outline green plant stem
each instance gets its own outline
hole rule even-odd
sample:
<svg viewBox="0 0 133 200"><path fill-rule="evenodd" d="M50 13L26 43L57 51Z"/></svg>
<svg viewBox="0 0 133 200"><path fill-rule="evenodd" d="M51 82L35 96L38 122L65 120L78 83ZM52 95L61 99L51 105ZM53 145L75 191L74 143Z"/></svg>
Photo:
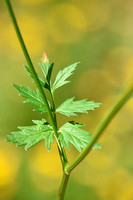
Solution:
<svg viewBox="0 0 133 200"><path fill-rule="evenodd" d="M55 109L56 109L55 106L54 94L53 93L50 88L51 93L50 91L52 101L53 109L53 113L54 119L56 123L57 126L57 121ZM57 127L57 129L58 129L58 128Z"/></svg>
<svg viewBox="0 0 133 200"><path fill-rule="evenodd" d="M53 115L56 126L57 132L58 130L57 121L56 114L55 101L53 92L50 90L51 92L50 91L51 95L52 102L53 108ZM66 153L64 148L62 146L62 148L64 155L64 166L63 171L64 171L66 166L68 166L68 162ZM60 141L58 141L60 145L61 147L61 145Z"/></svg>
<svg viewBox="0 0 133 200"><path fill-rule="evenodd" d="M63 200L64 198L65 193L67 185L70 175L69 173L68 175L64 173L62 177L61 184L59 190L58 195L56 200Z"/></svg>
<svg viewBox="0 0 133 200"><path fill-rule="evenodd" d="M131 82L124 87L121 94L118 97L118 98L112 107L109 111L105 118L104 118L98 127L93 138L92 139L90 143L71 164L67 167L66 168L66 172L69 173L84 159L91 150L94 144L99 138L102 134L105 129L109 124L110 122L114 117L117 113L127 101L130 97L132 92L133 92L133 80L132 78Z"/></svg>
<svg viewBox="0 0 133 200"><path fill-rule="evenodd" d="M64 166L62 179L61 182L57 198L57 200L63 200L64 198L65 193L66 189L70 174L66 174L65 171L66 166L70 166L68 164L66 153L63 147L62 147L64 152L65 158L65 162L66 162ZM58 131L57 122L56 113L55 102L54 95L52 91L51 92L51 96L53 108L53 113L56 124L57 129Z"/></svg>
<svg viewBox="0 0 133 200"><path fill-rule="evenodd" d="M23 52L26 60L31 71L35 81L37 87L41 95L46 108L47 112L48 115L52 126L54 131L57 144L59 152L63 167L63 169L66 163L65 154L64 156L64 151L61 146L59 141L58 140L58 134L55 121L54 121L49 105L47 101L47 99L43 90L39 81L33 65L29 55L23 39L17 23L16 18L13 11L11 4L9 0L5 0L5 3L6 5L10 16L13 24L19 41Z"/></svg>

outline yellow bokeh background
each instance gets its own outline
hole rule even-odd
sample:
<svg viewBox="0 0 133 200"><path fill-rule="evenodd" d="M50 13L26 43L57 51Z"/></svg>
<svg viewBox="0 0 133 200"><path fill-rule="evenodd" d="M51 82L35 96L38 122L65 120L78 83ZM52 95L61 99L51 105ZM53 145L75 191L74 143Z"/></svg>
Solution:
<svg viewBox="0 0 133 200"><path fill-rule="evenodd" d="M57 91L55 98L57 107L66 99L75 96L75 100L82 99L93 100L97 102L101 102L102 106L94 111L90 111L88 115L84 114L80 114L78 118L74 117L67 118L61 115L57 116L59 126L68 121L74 120L87 125L84 130L94 133L98 125L116 98L122 87L128 80L133 78L133 28L132 24L133 20L133 2L121 0L82 0L61 1L55 0L11 0L12 4L14 8L20 29L34 65L37 71L40 72L38 63L45 50L51 62L55 62L52 80L53 81L58 71L75 62L82 61L71 78L72 82ZM3 1L0 1L0 41L0 102L1 108L0 127L0 200L44 200L42 199L50 200L55 199L60 184L62 173L62 167L55 142L52 144L50 152L47 152L44 141L29 150L25 152L23 147L17 147L13 144L5 142L5 137L13 131L16 131L18 126L32 125L32 119L48 118L37 112L32 112L34 106L22 103L23 99L17 95L17 91L12 87L11 83L14 83L35 88L30 78L25 71L23 66L26 62L7 11ZM87 157L74 171L71 177L66 194L66 200L74 199L81 200L133 200L133 161L132 157L133 151L133 100L132 96L108 126L100 140L102 146L102 150L94 150ZM70 163L80 154L71 144L71 150L66 152Z"/></svg>

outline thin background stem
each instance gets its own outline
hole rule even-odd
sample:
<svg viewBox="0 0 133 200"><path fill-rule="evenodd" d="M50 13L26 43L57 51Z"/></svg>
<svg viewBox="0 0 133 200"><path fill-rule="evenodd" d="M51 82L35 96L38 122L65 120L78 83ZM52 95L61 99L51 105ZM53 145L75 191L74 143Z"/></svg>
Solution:
<svg viewBox="0 0 133 200"><path fill-rule="evenodd" d="M31 60L28 52L23 39L17 23L16 18L13 11L11 4L9 0L5 0L6 5L10 16L14 26L17 36L21 46L23 52L26 60L31 71L35 82L38 89L41 95L46 108L47 112L48 115L52 126L54 131L57 144L59 152L60 157L62 162L63 168L63 170L65 166L67 161L66 160L66 156L64 155L64 151L59 141L58 140L58 136L57 127L52 115L49 105L47 101L46 95L45 94L38 79L37 75Z"/></svg>
<svg viewBox="0 0 133 200"><path fill-rule="evenodd" d="M133 92L133 78L130 83L126 85L125 86L123 89L121 93L116 100L116 101L112 107L109 111L105 118L104 118L98 127L93 138L92 139L90 143L71 164L67 167L66 168L66 172L69 173L86 157L91 150L94 144L101 136L106 127L108 126L111 121L117 113L120 110L130 97Z"/></svg>

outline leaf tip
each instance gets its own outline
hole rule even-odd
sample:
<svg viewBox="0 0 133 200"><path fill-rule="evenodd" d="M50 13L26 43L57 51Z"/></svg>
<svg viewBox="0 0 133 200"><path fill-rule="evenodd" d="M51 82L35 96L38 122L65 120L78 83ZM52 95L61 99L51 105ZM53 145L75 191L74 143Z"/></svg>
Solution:
<svg viewBox="0 0 133 200"><path fill-rule="evenodd" d="M10 84L14 87L18 86L16 84L12 83Z"/></svg>

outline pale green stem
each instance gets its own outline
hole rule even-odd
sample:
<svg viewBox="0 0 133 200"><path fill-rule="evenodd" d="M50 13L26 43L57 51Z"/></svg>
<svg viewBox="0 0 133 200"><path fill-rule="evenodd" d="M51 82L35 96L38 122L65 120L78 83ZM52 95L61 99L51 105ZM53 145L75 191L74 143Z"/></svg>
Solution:
<svg viewBox="0 0 133 200"><path fill-rule="evenodd" d="M51 91L51 89L50 90L51 92L52 105L53 105L53 116L54 116L54 121L55 121L56 128L58 130L58 126L57 126L56 108L55 108L55 99L54 99L54 93ZM66 166L68 166L68 160L67 160L67 156L64 148L62 147L63 153L64 153L64 168L63 168L63 172ZM58 141L61 147L61 144L60 141ZM51 87L50 87L51 88Z"/></svg>
<svg viewBox="0 0 133 200"><path fill-rule="evenodd" d="M69 173L68 175L64 173L62 177L61 184L59 190L58 195L56 199L57 200L63 200L64 198L65 193L67 185L70 175Z"/></svg>
<svg viewBox="0 0 133 200"><path fill-rule="evenodd" d="M55 121L54 121L49 105L47 101L47 99L43 90L39 81L33 65L29 55L23 39L17 23L13 10L11 4L9 0L5 0L6 5L10 16L13 24L19 41L24 54L25 58L32 73L34 80L39 91L41 95L46 108L47 112L48 115L52 126L54 131L57 144L60 156L62 163L64 169L66 161L65 157L64 152L64 151L61 146L59 141L58 140L58 134Z"/></svg>
<svg viewBox="0 0 133 200"><path fill-rule="evenodd" d="M131 82L124 87L122 92L118 97L116 101L112 107L109 111L105 118L104 118L98 127L96 131L94 136L91 141L88 145L80 154L67 168L66 166L66 172L69 173L86 157L91 150L94 144L100 137L105 129L109 124L110 122L114 117L117 113L127 101L130 97L133 92L133 80L132 78Z"/></svg>

